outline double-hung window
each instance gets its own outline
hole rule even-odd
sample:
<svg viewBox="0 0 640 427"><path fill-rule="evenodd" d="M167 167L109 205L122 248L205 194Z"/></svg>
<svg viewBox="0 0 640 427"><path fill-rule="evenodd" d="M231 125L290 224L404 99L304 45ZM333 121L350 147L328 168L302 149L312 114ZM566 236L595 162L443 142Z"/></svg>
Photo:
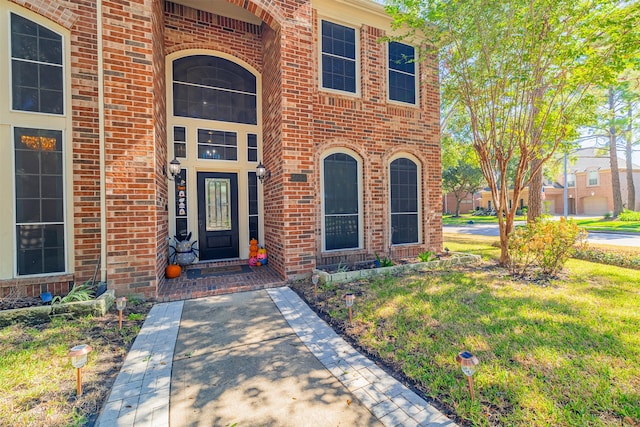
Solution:
<svg viewBox="0 0 640 427"><path fill-rule="evenodd" d="M323 20L321 22L322 80L321 84L323 88L331 89L353 93L357 93L357 71L356 48L356 29Z"/></svg>
<svg viewBox="0 0 640 427"><path fill-rule="evenodd" d="M404 44L396 42L390 42L388 45L388 77L389 99L393 101L397 101L409 104L416 104L416 72L415 51L414 47Z"/></svg>

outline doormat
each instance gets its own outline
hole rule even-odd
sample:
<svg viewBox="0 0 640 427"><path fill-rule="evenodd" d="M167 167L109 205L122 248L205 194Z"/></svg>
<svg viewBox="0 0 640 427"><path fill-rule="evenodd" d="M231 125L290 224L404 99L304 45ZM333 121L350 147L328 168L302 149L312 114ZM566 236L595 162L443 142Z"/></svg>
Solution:
<svg viewBox="0 0 640 427"><path fill-rule="evenodd" d="M221 276L242 273L249 273L253 270L247 265L234 265L230 266L212 267L198 269L191 269L187 270L187 279L195 279L201 277L217 276Z"/></svg>

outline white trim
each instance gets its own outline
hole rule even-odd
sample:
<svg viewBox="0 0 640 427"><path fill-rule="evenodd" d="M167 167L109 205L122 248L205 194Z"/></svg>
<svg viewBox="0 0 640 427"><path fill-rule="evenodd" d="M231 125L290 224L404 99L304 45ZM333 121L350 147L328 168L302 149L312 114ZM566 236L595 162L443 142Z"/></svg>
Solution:
<svg viewBox="0 0 640 427"><path fill-rule="evenodd" d="M318 68L318 87L320 91L325 92L358 98L361 97L361 58L360 49L361 27L346 23L335 19L322 16L318 16L317 20ZM346 91L337 89L324 87L323 82L323 74L322 65L323 61L322 42L322 22L323 20L333 24L340 25L354 30L355 54L355 92ZM327 54L335 57L342 58L331 54Z"/></svg>
<svg viewBox="0 0 640 427"><path fill-rule="evenodd" d="M362 250L364 246L364 222L363 171L363 159L359 154L352 150L345 147L336 147L324 151L320 157L320 181L321 207L321 216L322 220L321 229L322 253L330 253ZM328 156L339 153L346 154L355 159L357 164L358 208L358 247L326 250L326 242L325 201L324 196L325 192L324 187L324 161Z"/></svg>
<svg viewBox="0 0 640 427"><path fill-rule="evenodd" d="M599 172L599 170L595 169L591 169L586 171L586 186L589 187L596 187L600 185ZM596 183L591 185L590 181L590 177L589 176L593 171L596 175Z"/></svg>
<svg viewBox="0 0 640 427"><path fill-rule="evenodd" d="M203 49L188 49L171 53L165 57L166 75L167 149L167 160L174 159L173 130L176 126L185 128L186 150L186 158L180 158L181 168L186 169L187 189L187 230L193 233L192 240L199 240L198 227L197 173L205 172L235 173L238 177L238 211L239 259L248 259L249 242L241 240L249 234L248 213L248 172L254 172L258 162L248 161L247 134L255 134L257 138L257 148L258 160L263 159L262 126L262 78L258 70L241 59L220 51ZM227 122L178 116L173 116L173 60L195 55L203 55L223 58L241 66L256 77L256 91L257 125L250 124ZM237 160L209 159L200 159L197 154L198 150L197 129L203 129L215 131L234 132L237 136ZM167 194L169 210L168 215L168 236L175 236L175 185L173 181L169 181ZM259 219L260 244L264 244L263 203L263 187L267 183L258 185Z"/></svg>

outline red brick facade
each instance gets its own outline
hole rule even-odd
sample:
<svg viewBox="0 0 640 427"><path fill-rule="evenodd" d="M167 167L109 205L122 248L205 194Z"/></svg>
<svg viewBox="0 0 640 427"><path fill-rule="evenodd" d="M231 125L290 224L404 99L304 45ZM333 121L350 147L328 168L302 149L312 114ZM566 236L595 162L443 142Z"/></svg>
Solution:
<svg viewBox="0 0 640 427"><path fill-rule="evenodd" d="M68 286L68 282L90 279L102 253L101 274L118 294L144 294L153 298L163 280L167 259L171 196L164 168L168 161L168 121L167 90L172 86L166 79L167 56L181 51L200 50L223 53L253 67L261 76L261 94L262 160L272 174L263 184L261 215L270 264L283 278L292 279L308 275L314 267L340 259L355 261L371 259L375 252L400 257L428 250L437 251L442 247L438 75L434 59L420 64L419 104L413 107L387 102L387 46L379 41L385 30L363 24L358 30L360 66L359 95L344 95L320 89L318 15L309 1L295 0L263 1L229 1L261 18L260 26L174 3L155 0L102 1L102 11L96 11L96 3L77 0L12 0L19 5L67 29L70 38L71 56L71 134L73 194L74 261L67 274L36 278L4 278L0 286L31 286L29 293L37 294L34 283ZM362 159L363 248L340 252L322 252L321 167L322 154L333 148L348 149ZM420 244L396 246L390 244L389 159L401 152L417 160L420 173L421 229ZM292 178L304 175L306 180Z"/></svg>

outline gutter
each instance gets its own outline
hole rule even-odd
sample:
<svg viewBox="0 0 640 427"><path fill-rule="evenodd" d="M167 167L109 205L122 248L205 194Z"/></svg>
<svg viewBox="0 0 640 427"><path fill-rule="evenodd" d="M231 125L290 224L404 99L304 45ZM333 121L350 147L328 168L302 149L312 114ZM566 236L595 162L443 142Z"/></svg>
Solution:
<svg viewBox="0 0 640 427"><path fill-rule="evenodd" d="M103 49L103 27L102 0L97 0L96 4L97 36L97 56L98 105L99 143L99 170L100 192L100 267L101 269L100 280L105 283L107 279L107 224L106 215L107 211L106 206L106 173L105 136L104 88L104 72Z"/></svg>

